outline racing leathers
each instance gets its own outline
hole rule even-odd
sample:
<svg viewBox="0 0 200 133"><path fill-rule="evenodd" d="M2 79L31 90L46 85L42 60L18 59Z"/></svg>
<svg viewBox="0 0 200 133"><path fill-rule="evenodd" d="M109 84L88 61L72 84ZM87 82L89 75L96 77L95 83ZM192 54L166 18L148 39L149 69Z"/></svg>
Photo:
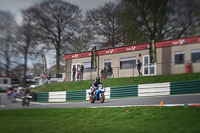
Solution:
<svg viewBox="0 0 200 133"><path fill-rule="evenodd" d="M99 99L99 94L101 91L100 89L99 91L98 84L102 84L102 82L101 81L97 82L96 79L93 83L92 88L91 86L92 96L96 89L97 91L95 95L95 97L98 101Z"/></svg>

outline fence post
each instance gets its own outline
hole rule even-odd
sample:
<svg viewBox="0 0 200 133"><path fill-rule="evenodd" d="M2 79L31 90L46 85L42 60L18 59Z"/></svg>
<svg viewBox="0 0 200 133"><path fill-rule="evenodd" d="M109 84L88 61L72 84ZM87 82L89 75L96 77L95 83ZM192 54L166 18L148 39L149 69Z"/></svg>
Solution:
<svg viewBox="0 0 200 133"><path fill-rule="evenodd" d="M92 80L92 69L89 71L91 71L90 74L90 80Z"/></svg>
<svg viewBox="0 0 200 133"><path fill-rule="evenodd" d="M118 79L119 77L119 67L117 67Z"/></svg>

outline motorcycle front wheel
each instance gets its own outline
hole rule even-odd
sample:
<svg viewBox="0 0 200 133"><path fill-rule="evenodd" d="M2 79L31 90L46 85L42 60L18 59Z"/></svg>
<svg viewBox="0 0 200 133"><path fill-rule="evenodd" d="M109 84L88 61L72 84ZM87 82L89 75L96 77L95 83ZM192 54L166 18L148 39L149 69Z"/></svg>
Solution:
<svg viewBox="0 0 200 133"><path fill-rule="evenodd" d="M105 95L103 94L101 94L101 96L99 100L100 100L100 103L103 103L105 100Z"/></svg>
<svg viewBox="0 0 200 133"><path fill-rule="evenodd" d="M25 102L26 103L24 99L22 101L22 106L25 106Z"/></svg>

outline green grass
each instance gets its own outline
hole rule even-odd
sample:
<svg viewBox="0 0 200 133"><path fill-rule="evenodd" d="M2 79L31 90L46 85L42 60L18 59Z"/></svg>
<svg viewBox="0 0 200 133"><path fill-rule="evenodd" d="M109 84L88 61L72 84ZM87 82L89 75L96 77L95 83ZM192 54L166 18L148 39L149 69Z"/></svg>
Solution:
<svg viewBox="0 0 200 133"><path fill-rule="evenodd" d="M93 109L83 108L59 109L37 109L15 110L0 110L0 132L3 133L200 133L200 107L190 107L186 108L182 107L128 107L126 108L97 108Z"/></svg>
<svg viewBox="0 0 200 133"><path fill-rule="evenodd" d="M132 85L143 84L153 83L172 82L182 81L195 80L200 80L200 73L194 73L190 74L184 74L168 75L150 76L137 77L123 78L118 78L108 79L102 80L103 83L105 87L122 86ZM54 83L38 87L34 89L32 89L32 91L39 92L59 91L64 91L81 90L85 90L90 88L93 82L93 80L89 80L85 81L70 82Z"/></svg>

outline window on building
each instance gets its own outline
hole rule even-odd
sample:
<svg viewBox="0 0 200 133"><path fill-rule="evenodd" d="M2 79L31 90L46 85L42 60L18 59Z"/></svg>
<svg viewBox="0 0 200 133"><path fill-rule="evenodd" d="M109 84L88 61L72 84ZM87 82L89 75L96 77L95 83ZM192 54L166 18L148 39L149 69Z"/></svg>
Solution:
<svg viewBox="0 0 200 133"><path fill-rule="evenodd" d="M134 57L129 57L125 58L120 58L120 69L131 69L135 67L136 65L136 58Z"/></svg>
<svg viewBox="0 0 200 133"><path fill-rule="evenodd" d="M185 61L184 57L185 59L184 54L184 52L176 52L175 55L175 64L184 64L184 59Z"/></svg>
<svg viewBox="0 0 200 133"><path fill-rule="evenodd" d="M97 70L95 69L91 69L91 62L84 62L83 64L84 68L84 72L92 72L90 71L94 72Z"/></svg>
<svg viewBox="0 0 200 133"><path fill-rule="evenodd" d="M144 55L143 58L143 74L144 76L151 75L156 75L156 63L150 63L150 59L149 55Z"/></svg>
<svg viewBox="0 0 200 133"><path fill-rule="evenodd" d="M111 60L105 60L104 63L104 67L108 68L109 64L111 67Z"/></svg>
<svg viewBox="0 0 200 133"><path fill-rule="evenodd" d="M200 50L193 50L191 53L191 59L192 63L200 63Z"/></svg>
<svg viewBox="0 0 200 133"><path fill-rule="evenodd" d="M3 82L4 84L8 84L8 80L6 79L4 79Z"/></svg>

